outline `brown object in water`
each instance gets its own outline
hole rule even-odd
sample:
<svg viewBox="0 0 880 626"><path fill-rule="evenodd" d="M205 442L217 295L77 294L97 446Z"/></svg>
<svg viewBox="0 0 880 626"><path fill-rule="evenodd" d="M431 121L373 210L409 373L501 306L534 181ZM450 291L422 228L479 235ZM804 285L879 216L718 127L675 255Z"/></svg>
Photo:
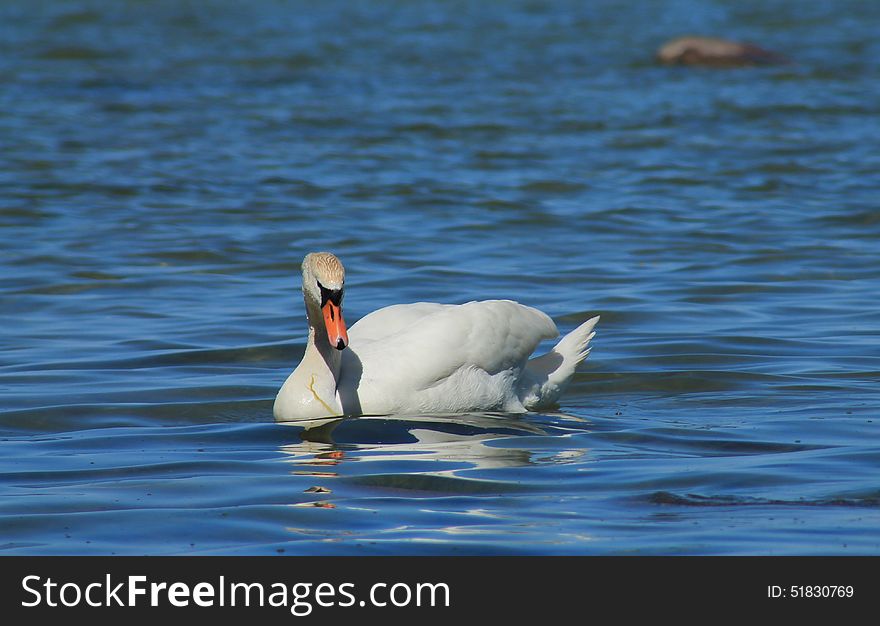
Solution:
<svg viewBox="0 0 880 626"><path fill-rule="evenodd" d="M688 36L674 39L667 42L657 51L657 59L662 63L674 65L698 65L714 67L727 67L782 63L787 61L783 56L753 44L733 41L710 37Z"/></svg>
<svg viewBox="0 0 880 626"><path fill-rule="evenodd" d="M303 492L308 493L331 493L331 490L325 487L321 486L311 486Z"/></svg>

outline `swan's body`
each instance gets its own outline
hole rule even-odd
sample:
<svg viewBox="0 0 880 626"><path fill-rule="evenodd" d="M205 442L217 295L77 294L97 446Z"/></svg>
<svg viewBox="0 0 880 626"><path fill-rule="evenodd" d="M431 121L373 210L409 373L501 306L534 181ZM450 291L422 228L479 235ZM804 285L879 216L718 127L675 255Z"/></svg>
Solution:
<svg viewBox="0 0 880 626"><path fill-rule="evenodd" d="M310 327L308 343L302 361L286 381L275 399L274 414L279 421L314 419L341 415L447 413L482 411L522 412L552 406L589 350L587 346L598 316L589 320L564 337L547 355L528 359L541 341L559 335L554 322L543 312L505 299L453 305L422 303L389 306L371 313L346 330L340 313L345 270L336 258L328 253L308 254L303 263L303 289ZM334 309L333 294L338 294Z"/></svg>

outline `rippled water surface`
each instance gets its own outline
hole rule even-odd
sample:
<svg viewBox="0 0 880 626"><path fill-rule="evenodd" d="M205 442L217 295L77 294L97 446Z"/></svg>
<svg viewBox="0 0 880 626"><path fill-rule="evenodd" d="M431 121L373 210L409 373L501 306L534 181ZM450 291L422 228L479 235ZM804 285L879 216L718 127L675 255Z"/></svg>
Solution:
<svg viewBox="0 0 880 626"><path fill-rule="evenodd" d="M0 5L0 554L880 554L880 311L880 41L880 5L868 2L252 2L20 1ZM376 308L399 302L511 298L543 309L566 331L595 314L602 315L594 348L556 412L542 414L385 417L341 420L310 429L272 422L272 398L305 349L306 328L297 272L304 253L321 248L335 251L347 265L346 315L350 323ZM722 70L658 67L651 54L664 40L687 32L754 40L793 59L786 65Z"/></svg>

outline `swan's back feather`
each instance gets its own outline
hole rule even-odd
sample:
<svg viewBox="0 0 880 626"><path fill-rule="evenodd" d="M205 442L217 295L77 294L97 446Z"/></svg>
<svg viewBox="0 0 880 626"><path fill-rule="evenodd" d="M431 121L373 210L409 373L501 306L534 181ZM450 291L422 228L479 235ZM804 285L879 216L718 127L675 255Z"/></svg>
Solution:
<svg viewBox="0 0 880 626"><path fill-rule="evenodd" d="M353 324L348 330L350 339L358 343L364 343L372 341L380 341L387 337L391 337L411 327L420 319L441 311L453 305L447 305L435 303L419 302L418 303L393 305L373 311Z"/></svg>
<svg viewBox="0 0 880 626"><path fill-rule="evenodd" d="M351 327L351 345L344 353L339 393L365 412L388 413L413 405L429 410L436 404L454 410L460 397L462 405L474 402L474 394L482 394L478 399L486 408L523 409L509 403L516 398L516 380L529 357L541 341L559 335L554 323L544 312L507 300L494 300L454 305L422 303L393 306L378 310Z"/></svg>

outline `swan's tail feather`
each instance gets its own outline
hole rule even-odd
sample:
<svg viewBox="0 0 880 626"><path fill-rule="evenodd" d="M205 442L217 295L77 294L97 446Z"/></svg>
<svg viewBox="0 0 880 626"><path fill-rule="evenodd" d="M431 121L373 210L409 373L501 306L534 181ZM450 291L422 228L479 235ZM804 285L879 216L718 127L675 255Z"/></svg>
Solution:
<svg viewBox="0 0 880 626"><path fill-rule="evenodd" d="M599 315L588 320L563 337L551 351L546 354L528 361L526 368L526 377L527 385L521 397L524 406L528 411L553 406L566 387L579 364L586 359L591 349L588 342L596 335L593 329L599 319Z"/></svg>
<svg viewBox="0 0 880 626"><path fill-rule="evenodd" d="M561 355L567 360L572 360L575 366L585 359L590 351L589 344L590 340L596 335L593 329L599 319L599 315L585 322L569 333L562 338L553 350Z"/></svg>

